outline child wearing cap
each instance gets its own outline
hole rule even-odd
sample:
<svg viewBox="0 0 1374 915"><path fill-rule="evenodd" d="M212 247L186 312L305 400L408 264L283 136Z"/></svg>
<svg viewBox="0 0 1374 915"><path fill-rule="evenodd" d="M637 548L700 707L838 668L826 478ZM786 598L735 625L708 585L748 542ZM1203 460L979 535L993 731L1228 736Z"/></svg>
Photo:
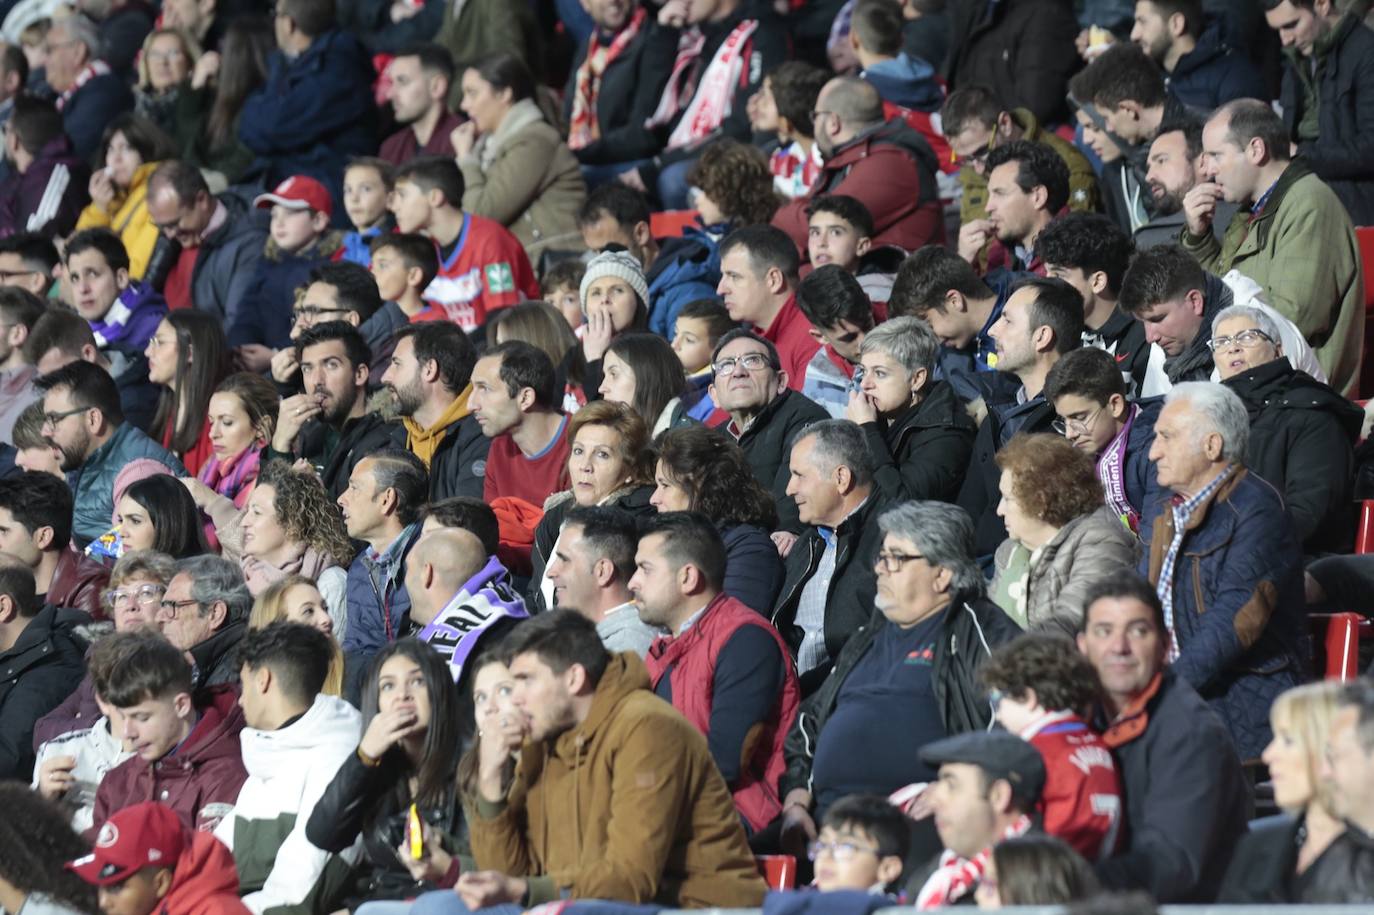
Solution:
<svg viewBox="0 0 1374 915"><path fill-rule="evenodd" d="M395 227L387 206L387 200L394 185L394 170L390 162L374 157L359 157L351 160L344 172L343 193L344 208L355 230L344 233L341 259L369 267L371 260L371 243L379 236Z"/></svg>
<svg viewBox="0 0 1374 915"><path fill-rule="evenodd" d="M249 915L249 910L238 898L239 881L235 862L227 847L210 833L188 831L169 808L152 801L135 804L116 812L101 827L91 854L67 863L66 867L88 883L97 887L100 909L106 915L151 915L155 912L171 915Z"/></svg>
<svg viewBox="0 0 1374 915"><path fill-rule="evenodd" d="M238 313L230 318L227 341L234 348L238 365L247 371L264 372L277 350L290 346L295 289L309 284L311 269L337 258L342 249L342 232L329 229L334 207L329 192L318 180L296 174L282 182L270 193L259 195L254 201L255 208L271 210L271 227L264 251Z"/></svg>
<svg viewBox="0 0 1374 915"><path fill-rule="evenodd" d="M372 240L370 270L376 282L380 296L387 303L395 303L410 323L431 320L447 320L448 316L440 307L426 300L423 295L438 272L438 257L432 241L423 236L414 234L392 233L378 236Z"/></svg>

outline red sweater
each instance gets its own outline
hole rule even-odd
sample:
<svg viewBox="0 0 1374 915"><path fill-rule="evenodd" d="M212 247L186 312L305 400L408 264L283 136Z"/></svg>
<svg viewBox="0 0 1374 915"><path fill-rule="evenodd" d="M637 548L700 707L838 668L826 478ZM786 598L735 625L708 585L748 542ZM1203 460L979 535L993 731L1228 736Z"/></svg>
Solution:
<svg viewBox="0 0 1374 915"><path fill-rule="evenodd" d="M1123 815L1120 778L1110 751L1100 736L1071 711L1048 713L1020 733L1042 754L1046 769L1046 781L1041 800L1045 832L1063 840L1090 861L1104 860L1116 850L1120 824Z"/></svg>
<svg viewBox="0 0 1374 915"><path fill-rule="evenodd" d="M810 323L797 304L795 294L786 303L768 327L760 331L761 336L773 343L778 350L783 369L788 373L788 387L800 393L804 385L807 367L820 346L819 341L810 334Z"/></svg>
<svg viewBox="0 0 1374 915"><path fill-rule="evenodd" d="M484 499L488 504L498 497L510 497L522 499L542 508L549 495L569 489L570 483L567 468L570 447L567 436L568 419L564 416L555 439L534 457L525 457L509 433L501 434L492 440L487 459L484 483Z"/></svg>

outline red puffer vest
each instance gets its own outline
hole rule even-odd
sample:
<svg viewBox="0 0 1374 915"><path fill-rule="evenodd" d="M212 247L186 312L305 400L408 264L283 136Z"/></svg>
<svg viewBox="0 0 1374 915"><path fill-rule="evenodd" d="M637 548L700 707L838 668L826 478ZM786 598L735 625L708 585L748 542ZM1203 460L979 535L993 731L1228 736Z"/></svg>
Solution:
<svg viewBox="0 0 1374 915"><path fill-rule="evenodd" d="M676 663L671 674L673 704L704 736L708 730L712 711L714 674L719 652L737 630L748 625L763 627L772 636L787 664L784 685L771 714L751 736L755 751L742 768L733 792L734 805L755 832L769 825L782 811L777 785L785 769L783 743L795 720L800 702L799 685L788 647L768 621L735 598L720 593L682 637L675 639L657 639L645 660L654 687L667 669Z"/></svg>

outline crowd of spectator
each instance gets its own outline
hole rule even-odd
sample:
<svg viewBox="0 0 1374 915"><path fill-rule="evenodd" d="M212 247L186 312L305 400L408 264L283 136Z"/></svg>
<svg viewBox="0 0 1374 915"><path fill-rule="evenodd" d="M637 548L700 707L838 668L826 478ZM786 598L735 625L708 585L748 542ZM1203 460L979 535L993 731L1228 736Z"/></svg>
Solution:
<svg viewBox="0 0 1374 915"><path fill-rule="evenodd" d="M1331 609L1374 615L1374 560L1356 552L1360 499L1373 494L1364 354L1374 243L1374 40L1368 0L459 0L0 0L0 914L644 915L679 908L761 908L768 914L1067 904L1082 912L1151 912L1157 904L1374 903L1374 675L1324 678L1323 629Z"/></svg>

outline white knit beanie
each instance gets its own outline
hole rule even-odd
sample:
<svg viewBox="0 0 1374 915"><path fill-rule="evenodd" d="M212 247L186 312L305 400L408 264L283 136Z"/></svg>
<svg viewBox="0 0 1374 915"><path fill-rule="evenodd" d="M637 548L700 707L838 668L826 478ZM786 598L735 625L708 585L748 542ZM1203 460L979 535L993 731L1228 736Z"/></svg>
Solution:
<svg viewBox="0 0 1374 915"><path fill-rule="evenodd" d="M647 308L649 304L648 286L643 268L636 258L624 251L608 251L597 255L588 262L579 290L579 297L583 314L587 312L587 298L589 287L595 280L607 276L613 276L621 279L628 283L639 297L640 302Z"/></svg>

